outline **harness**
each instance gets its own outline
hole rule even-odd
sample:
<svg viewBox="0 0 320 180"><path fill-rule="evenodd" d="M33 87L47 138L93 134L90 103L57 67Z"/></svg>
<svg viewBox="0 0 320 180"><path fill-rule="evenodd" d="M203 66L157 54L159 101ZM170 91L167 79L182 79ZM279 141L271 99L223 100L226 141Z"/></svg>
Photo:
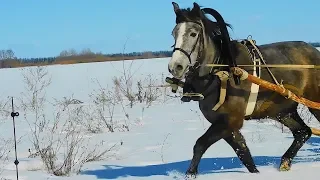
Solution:
<svg viewBox="0 0 320 180"><path fill-rule="evenodd" d="M217 76L220 80L220 88L219 99L215 106L211 109L216 112L224 103L226 98L228 81L230 77L229 72L217 69L212 73L213 67L210 72L204 79L207 79L209 82L205 85L204 92L195 92L193 87L188 83L188 79L192 80L201 64L202 63L198 61L201 59L202 51L200 50L204 50L204 40L202 35L203 29L198 35L197 39L190 52L189 52L179 47L175 47L176 42L172 47L174 47L173 52L178 51L182 52L188 59L189 61L188 69L186 73L186 82L183 82L174 78L166 78L167 83L171 84L172 88L172 92L176 92L177 88L179 87L183 88L183 97L180 99L184 102L188 102L192 100L197 101L203 100L205 97L204 95L206 90L212 85L213 76ZM240 41L240 44L244 46L247 51L250 58L253 64L253 76L260 78L261 76L261 63L266 64L261 53L254 40L249 36L248 38ZM252 114L256 105L259 89L259 85L252 82L245 115L247 116ZM191 55L195 50L198 43L200 43L196 61L192 66ZM280 85L277 80L272 73L268 67L267 69L276 84ZM194 22L202 27L202 24L196 21ZM212 37L213 41L216 37ZM218 61L213 63L219 63ZM196 78L201 78L200 76Z"/></svg>
<svg viewBox="0 0 320 180"><path fill-rule="evenodd" d="M244 40L243 39L240 43L246 48L251 59L253 63L253 76L260 78L261 76L261 62L263 59L263 57L259 50L257 46L255 46L255 41L251 39L251 36L249 36L248 39ZM252 82L249 97L247 102L246 113L245 111L245 116L251 115L253 113L257 100L257 98L259 90L259 85ZM256 65L259 65L257 69Z"/></svg>
<svg viewBox="0 0 320 180"><path fill-rule="evenodd" d="M267 65L259 49L256 45L255 39L254 41L250 35L248 38L240 41L240 44L244 46L247 51L250 58L254 66L253 67L253 71L252 75L255 77L260 78L261 76L261 62L265 65ZM251 85L250 93L248 98L245 116L248 116L252 114L255 108L257 100L260 85L253 83ZM223 76L219 76L221 71L219 71L215 74L220 78L221 82L221 83L219 102L211 109L215 111L225 102L226 92L226 82L230 79ZM282 86L277 80L268 67L267 68L268 72L273 79L276 84ZM228 73L224 71L223 74L224 74Z"/></svg>
<svg viewBox="0 0 320 180"><path fill-rule="evenodd" d="M251 60L253 64L253 71L252 75L259 78L261 77L261 65L262 63L266 65L266 63L259 49L256 45L256 42L249 35L249 37L238 42L246 49ZM197 101L203 100L205 96L204 97L205 92L199 93L195 93L187 81L184 83L173 78L166 78L166 82L172 85L173 90L171 91L175 92L179 85L179 87L183 88L183 97L180 99L184 102L188 102L192 100ZM221 83L220 84L220 93L218 101L212 109L213 111L217 111L224 103L226 99L227 90L227 86L230 76L228 71L218 70L212 72L212 68L211 71L205 78L209 79L216 75L219 79ZM249 96L245 115L247 116L252 114L256 105L259 89L260 86L252 82ZM191 63L190 55L194 50L189 54L184 50L179 48L175 48L175 50L178 50L184 53L188 57ZM272 73L269 68L267 68L268 72L276 83L279 84L277 80ZM204 89L206 90L213 83L209 81ZM194 71L190 70L190 74ZM200 52L197 56L199 57ZM254 65L259 65L257 66Z"/></svg>

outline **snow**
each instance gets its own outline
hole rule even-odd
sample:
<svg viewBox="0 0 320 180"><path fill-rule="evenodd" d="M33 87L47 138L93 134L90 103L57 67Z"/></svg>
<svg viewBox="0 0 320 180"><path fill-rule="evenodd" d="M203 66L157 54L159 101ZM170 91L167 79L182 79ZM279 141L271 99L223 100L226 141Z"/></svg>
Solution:
<svg viewBox="0 0 320 180"><path fill-rule="evenodd" d="M39 158L28 158L28 148L33 149L30 139L30 129L23 115L23 109L17 105L16 111L20 113L16 120L17 135L18 139L19 179L23 180L44 179L70 180L123 179L127 180L148 179L157 180L182 179L191 159L193 146L197 139L205 132L209 125L200 112L196 102L181 103L179 98L165 97L163 93L149 108L145 103L134 104L132 108L126 106L125 111L129 115L128 122L130 131L116 132L87 133L86 136L92 144L98 144L103 141L103 147L109 147L114 143L122 143L116 149L110 152L110 158L86 163L79 174L74 173L69 176L57 176L47 173ZM243 166L232 149L223 141L219 141L208 149L200 163L198 179L248 180L253 179L288 179L317 178L320 165L320 138L312 136L298 153L291 170L287 172L279 172L277 168L281 157L290 145L292 141L292 135L286 129L283 133L275 122L266 120L265 122L250 121L246 122L242 130L255 161L261 174L250 174ZM54 99L60 99L64 97L72 97L81 101L87 106L91 103L89 94L100 87L96 82L97 79L103 87L111 88L113 84L112 77L122 75L123 62L105 62L69 65L57 65L45 67L51 77L52 83L46 88L46 94L48 101L43 108L47 117L51 118L54 107L51 103ZM168 75L167 70L168 58L160 58L131 61L125 61L126 69L131 66L130 70L134 74L133 78L134 86L139 79L145 83L149 82L144 79L150 75L157 82L153 85L163 85L163 79ZM19 98L25 97L21 93L26 91L22 73L34 68L2 69L0 71L2 88L0 88L1 102L7 102L9 97L13 97L16 104L20 103ZM3 171L0 176L6 179L15 179L14 151L12 149L9 155L9 161L0 168ZM3 116L0 125L1 138L8 139L13 137L12 120L10 116ZM117 106L113 118L120 123L126 119L122 106ZM307 123L313 127L320 128L320 124L314 117ZM29 119L35 118L34 113L26 112ZM10 106L5 106L7 111L11 112ZM172 95L169 88L166 93Z"/></svg>

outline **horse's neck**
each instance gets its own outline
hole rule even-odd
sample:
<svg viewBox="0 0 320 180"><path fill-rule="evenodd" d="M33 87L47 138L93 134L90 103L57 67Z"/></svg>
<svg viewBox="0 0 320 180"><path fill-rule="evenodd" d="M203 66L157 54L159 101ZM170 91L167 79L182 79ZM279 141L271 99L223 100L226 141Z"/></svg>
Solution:
<svg viewBox="0 0 320 180"><path fill-rule="evenodd" d="M202 63L199 69L199 75L200 77L208 75L211 71L212 68L205 65L208 64L212 64L218 57L219 59L219 54L217 50L215 45L211 39L210 38L207 42L207 43L204 50L205 53L203 57Z"/></svg>
<svg viewBox="0 0 320 180"><path fill-rule="evenodd" d="M208 89L206 88L212 89L212 86L216 86L216 78L212 76L208 76L211 72L212 68L207 66L206 65L206 64L210 64L215 62L220 55L218 50L217 50L215 45L211 39L209 39L206 43L205 48L203 51L204 53L201 62L202 62L200 67L199 68L198 74L196 78L194 79L192 83L197 92L200 92L204 90L207 91Z"/></svg>
<svg viewBox="0 0 320 180"><path fill-rule="evenodd" d="M252 60L251 59L250 54L246 48L245 46L238 42L234 44L233 48L237 48L236 51L237 54L236 55L235 60L237 64L252 64Z"/></svg>
<svg viewBox="0 0 320 180"><path fill-rule="evenodd" d="M206 54L204 56L203 63L202 63L200 68L199 69L199 76L205 76L209 74L211 72L212 68L208 66L205 65L207 64L212 64L219 60L219 64L220 63L227 65L228 64L226 60L224 59L219 59L220 57L220 53L215 44L211 41L210 40L205 50ZM237 64L251 64L252 62L249 53L245 47L246 46L242 45L238 42L231 42L236 44L233 44L233 48L237 48L231 53L236 53L235 56L235 60Z"/></svg>
<svg viewBox="0 0 320 180"><path fill-rule="evenodd" d="M205 93L204 96L207 96L208 93L217 88L219 84L218 77L214 76L209 76L202 79L201 77L195 77L191 79L188 79L188 84L192 84L191 85L194 89L195 92L200 93Z"/></svg>

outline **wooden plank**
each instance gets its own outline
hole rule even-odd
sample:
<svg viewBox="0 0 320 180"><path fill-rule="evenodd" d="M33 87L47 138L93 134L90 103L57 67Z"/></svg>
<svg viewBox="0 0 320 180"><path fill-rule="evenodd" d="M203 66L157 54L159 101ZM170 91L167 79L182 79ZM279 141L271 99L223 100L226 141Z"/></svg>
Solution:
<svg viewBox="0 0 320 180"><path fill-rule="evenodd" d="M274 68L287 68L296 69L294 68L301 69L301 68L308 69L320 69L320 65L304 65L288 64L276 64L260 65L242 65L240 64L236 66L241 67L262 67L267 68L265 67ZM221 64L206 64L206 66L211 67L226 67L229 65Z"/></svg>
<svg viewBox="0 0 320 180"><path fill-rule="evenodd" d="M246 79L252 82L253 83L260 85L260 86L265 88L276 92L287 98L302 104L306 106L311 108L320 110L320 102L314 102L302 97L299 97L295 94L287 89L283 87L269 82L262 79L256 77L250 74L244 70L240 68L236 67L237 68L231 68L232 72L236 75L240 76L242 80L245 80Z"/></svg>

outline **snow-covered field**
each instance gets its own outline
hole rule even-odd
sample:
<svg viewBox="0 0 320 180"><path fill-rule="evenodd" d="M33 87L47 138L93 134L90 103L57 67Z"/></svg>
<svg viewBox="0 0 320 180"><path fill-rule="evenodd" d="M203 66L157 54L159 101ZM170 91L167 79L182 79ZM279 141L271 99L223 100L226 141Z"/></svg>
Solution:
<svg viewBox="0 0 320 180"><path fill-rule="evenodd" d="M9 114L11 110L10 98L14 97L15 110L21 115L15 119L18 142L19 179L29 180L42 179L74 179L78 180L111 179L153 179L157 180L174 179L182 179L192 156L192 149L195 142L205 131L209 126L208 122L204 119L195 102L183 103L171 93L170 89L149 87L164 84L164 78L168 76L167 69L168 58L128 61L124 63L127 74L123 74L123 62L109 62L69 65L58 65L42 68L0 69L0 93L1 97L0 102L1 121L0 126L0 152L6 152L7 148L13 147L12 139L13 135L13 129L12 120ZM250 174L243 166L232 149L223 141L219 141L208 149L200 163L198 179L223 179L227 180L270 179L295 179L318 178L320 166L320 138L313 136L302 148L295 159L291 171L287 172L279 172L277 168L282 155L292 143L292 136L285 128L283 133L280 126L272 121L259 122L255 121L246 122L242 130L255 161L261 174ZM81 159L82 152L86 153L100 151L112 148L104 154L105 159L97 159L84 163L79 173L72 173L68 176L57 176L47 172L39 156L28 157L36 151L33 143L36 137L38 138L40 149L56 143L54 147L64 146L71 147L74 139L82 140L77 146L80 153L73 151L76 159ZM137 84L141 79L142 91L142 103L134 102L131 108L128 98L120 97L122 90L126 92L128 86L122 86L123 81L114 81L112 77L130 77L134 94L138 92ZM1 159L0 176L4 179L16 179L14 149L10 151L7 162L4 155ZM61 161L70 150L61 148L52 150L59 159L55 162L57 167L61 167ZM305 120L314 127L320 128L320 123L311 116ZM49 76L52 82L41 90L41 82L48 82ZM46 99L41 101L44 94ZM37 136L31 135L36 131ZM96 151L89 151L94 147ZM32 123L37 122L37 127Z"/></svg>

